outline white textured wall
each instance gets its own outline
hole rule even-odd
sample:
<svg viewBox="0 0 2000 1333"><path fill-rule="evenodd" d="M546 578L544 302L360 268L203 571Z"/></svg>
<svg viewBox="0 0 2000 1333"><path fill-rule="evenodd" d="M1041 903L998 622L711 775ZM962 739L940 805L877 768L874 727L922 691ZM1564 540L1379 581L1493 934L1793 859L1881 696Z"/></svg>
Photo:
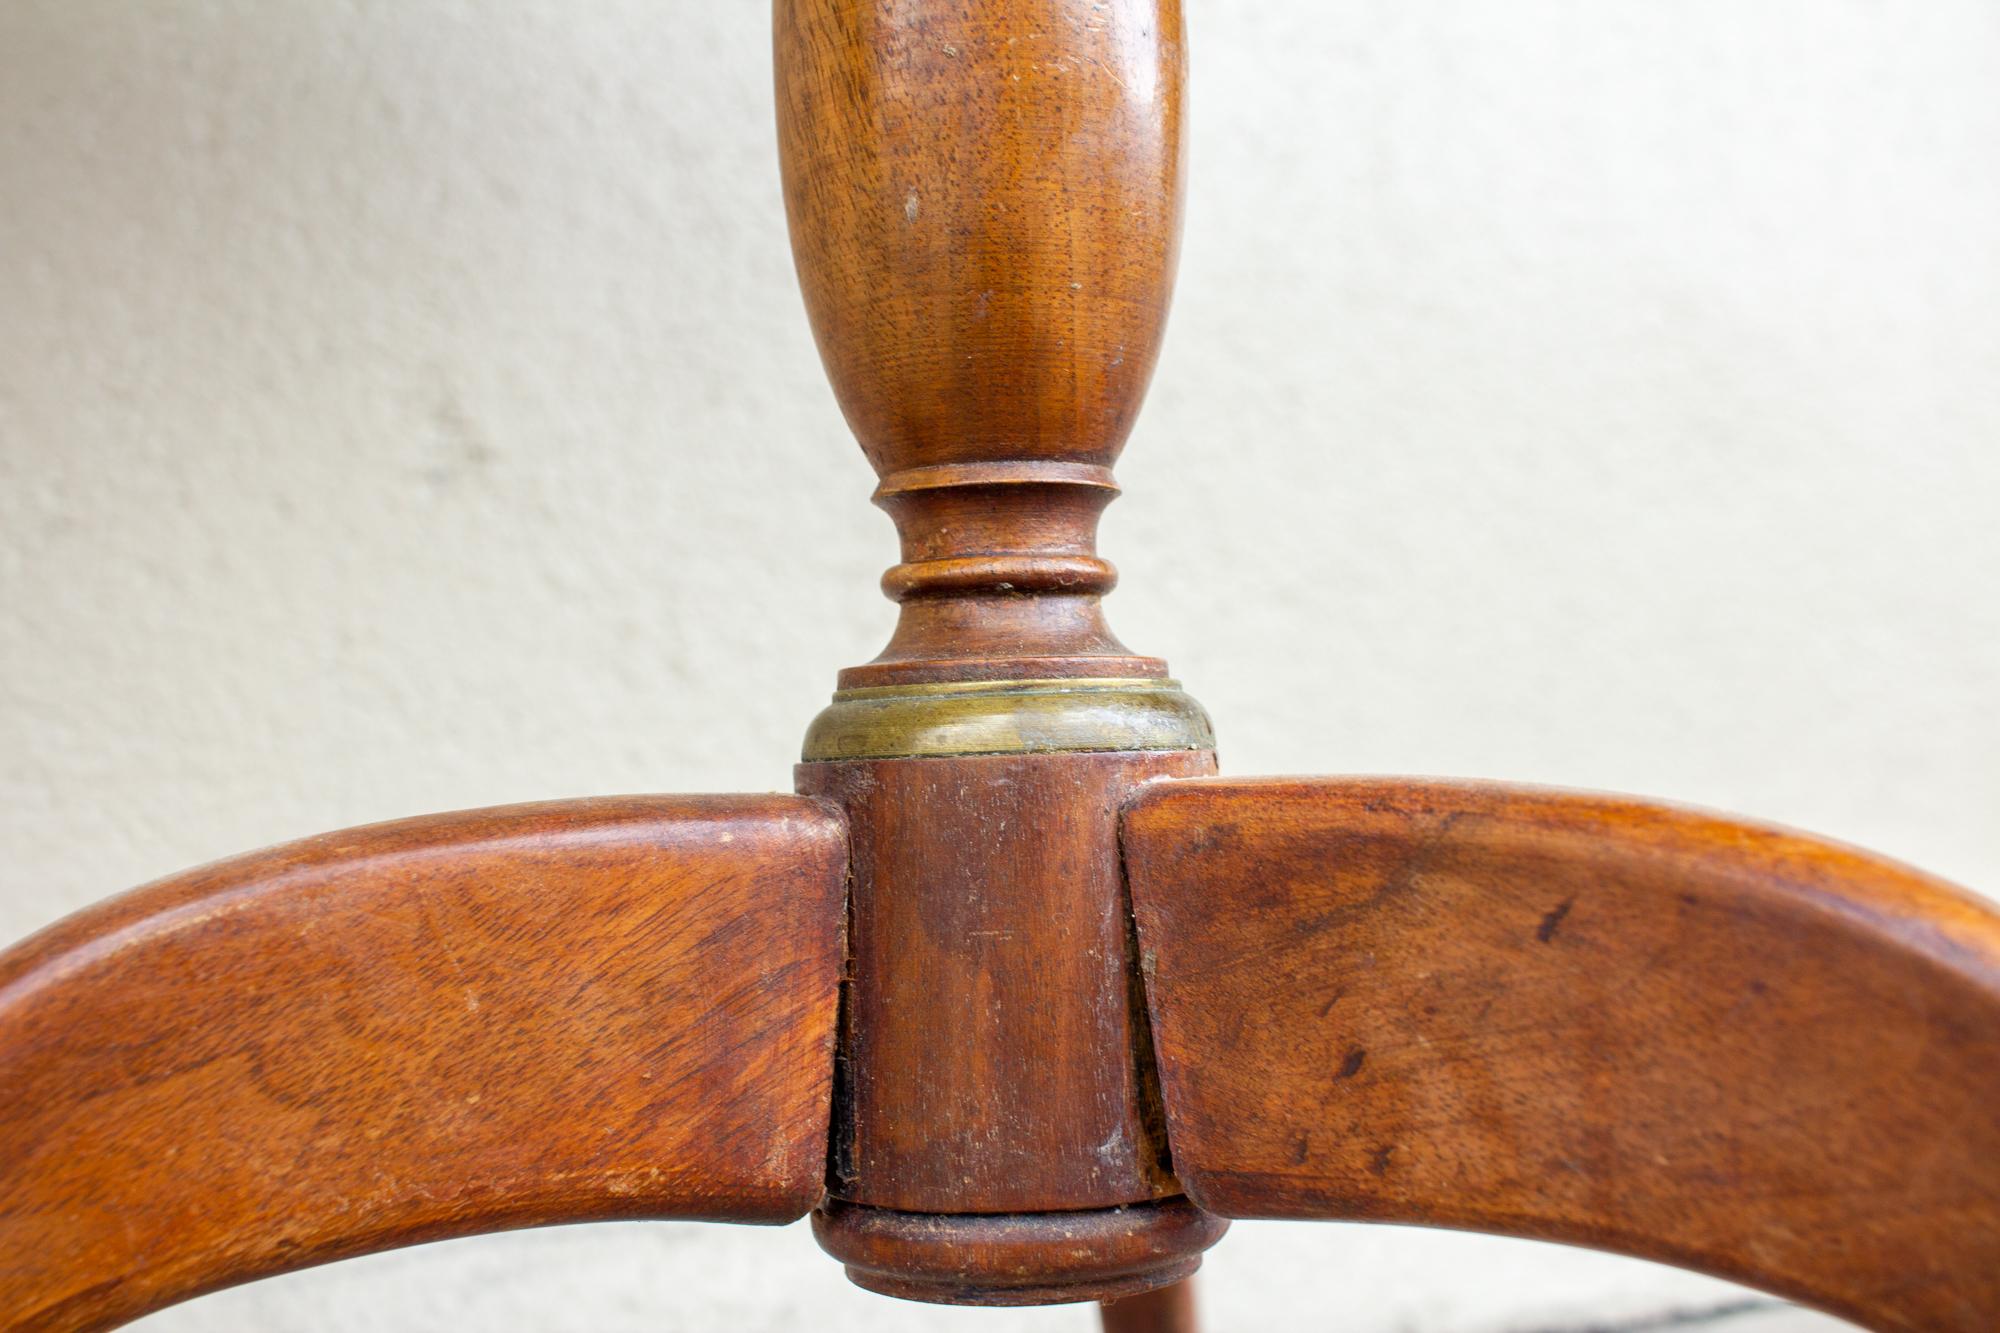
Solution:
<svg viewBox="0 0 2000 1333"><path fill-rule="evenodd" d="M892 618L873 586L893 542L820 376L790 273L776 182L764 4L742 0L370 0L0 0L0 936L12 938L120 887L248 846L403 813L596 791L776 789L836 667L872 656ZM1993 0L1522 0L1452 3L1192 0L1194 169L1183 280L1158 386L1131 448L1105 546L1127 575L1112 618L1135 648L1165 654L1218 718L1228 771L1411 771L1512 777L1686 798L1847 836L1975 885L2000 886L2000 15ZM469 1241L339 1266L207 1299L148 1324L165 1330L1086 1329L1083 1312L936 1312L853 1293L803 1233L637 1225ZM1215 1328L1477 1331L1665 1326L1648 1317L1736 1300L1734 1290L1630 1262L1523 1244L1391 1230L1244 1226L1210 1260ZM1777 1315L1728 1322L1746 1332L1833 1325Z"/></svg>

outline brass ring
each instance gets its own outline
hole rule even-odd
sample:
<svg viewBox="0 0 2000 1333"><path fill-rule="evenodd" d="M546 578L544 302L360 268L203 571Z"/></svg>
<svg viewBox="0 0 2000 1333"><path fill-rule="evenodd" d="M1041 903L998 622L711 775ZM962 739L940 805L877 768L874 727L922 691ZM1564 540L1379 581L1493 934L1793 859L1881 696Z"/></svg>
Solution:
<svg viewBox="0 0 2000 1333"><path fill-rule="evenodd" d="M869 687L839 691L808 728L802 758L808 762L839 760L1085 751L1170 751L1214 749L1213 725L1202 707L1173 680L1134 678L1082 678L1015 681L979 681Z"/></svg>

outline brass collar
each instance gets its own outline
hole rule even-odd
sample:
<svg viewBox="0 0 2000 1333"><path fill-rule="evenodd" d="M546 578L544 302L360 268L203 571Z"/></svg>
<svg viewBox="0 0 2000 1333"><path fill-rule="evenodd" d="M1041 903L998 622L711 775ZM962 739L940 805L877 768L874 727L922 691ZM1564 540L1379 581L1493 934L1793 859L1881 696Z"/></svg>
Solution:
<svg viewBox="0 0 2000 1333"><path fill-rule="evenodd" d="M1173 680L1136 678L1072 679L961 682L871 687L839 691L808 727L802 759L815 761L1078 751L1172 751L1214 749L1213 727L1203 708Z"/></svg>

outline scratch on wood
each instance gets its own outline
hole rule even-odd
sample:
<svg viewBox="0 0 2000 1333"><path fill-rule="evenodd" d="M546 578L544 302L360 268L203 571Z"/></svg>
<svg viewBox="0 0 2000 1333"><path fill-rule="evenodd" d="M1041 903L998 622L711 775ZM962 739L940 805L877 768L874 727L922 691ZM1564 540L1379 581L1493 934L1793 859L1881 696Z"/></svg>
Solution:
<svg viewBox="0 0 2000 1333"><path fill-rule="evenodd" d="M1536 931L1536 939L1545 944L1552 942L1563 922L1571 910L1575 901L1573 897L1563 901L1544 916Z"/></svg>

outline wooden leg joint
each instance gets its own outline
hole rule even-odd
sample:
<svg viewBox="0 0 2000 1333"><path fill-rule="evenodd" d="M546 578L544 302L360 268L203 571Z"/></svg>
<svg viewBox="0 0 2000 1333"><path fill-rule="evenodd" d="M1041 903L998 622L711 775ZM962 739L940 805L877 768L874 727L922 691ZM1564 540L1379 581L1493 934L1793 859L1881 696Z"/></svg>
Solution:
<svg viewBox="0 0 2000 1333"><path fill-rule="evenodd" d="M819 1241L863 1288L905 1298L953 1304L1020 1305L1108 1299L1150 1290L1188 1276L1226 1224L1191 1205L1173 1174L1117 846L1117 816L1132 788L1150 781L1212 773L1208 750L1030 753L840 760L800 764L799 790L839 805L850 821L849 953L828 1182L833 1199L814 1218Z"/></svg>
<svg viewBox="0 0 2000 1333"><path fill-rule="evenodd" d="M1184 1193L1172 1173L1117 851L1117 813L1130 789L1151 779L1212 773L1214 756L1205 752L997 755L804 763L797 770L800 791L834 802L848 814L851 840L849 960L828 1187L842 1199L912 1214L1012 1214L1111 1208Z"/></svg>

